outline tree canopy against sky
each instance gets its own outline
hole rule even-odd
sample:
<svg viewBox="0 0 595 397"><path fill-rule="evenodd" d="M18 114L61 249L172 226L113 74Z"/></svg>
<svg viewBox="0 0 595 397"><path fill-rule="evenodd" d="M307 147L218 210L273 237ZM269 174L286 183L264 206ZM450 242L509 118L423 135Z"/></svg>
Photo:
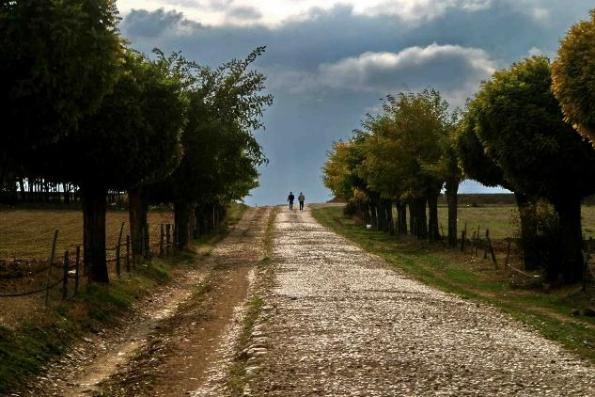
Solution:
<svg viewBox="0 0 595 397"><path fill-rule="evenodd" d="M562 107L566 120L574 126L581 134L589 139L595 147L595 8L591 12L591 20L582 21L573 26L563 40L558 51L558 56L552 67L553 73L553 90Z"/></svg>

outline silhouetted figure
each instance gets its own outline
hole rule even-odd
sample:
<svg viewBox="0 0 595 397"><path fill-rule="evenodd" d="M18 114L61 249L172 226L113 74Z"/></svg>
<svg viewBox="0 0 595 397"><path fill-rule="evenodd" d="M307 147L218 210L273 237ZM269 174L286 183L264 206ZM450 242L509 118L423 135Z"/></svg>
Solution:
<svg viewBox="0 0 595 397"><path fill-rule="evenodd" d="M289 203L289 209L292 210L293 208L293 204L295 197L291 191L288 196L287 200Z"/></svg>
<svg viewBox="0 0 595 397"><path fill-rule="evenodd" d="M301 211L303 211L304 207L305 196L304 195L301 191L298 197L299 204L300 210Z"/></svg>

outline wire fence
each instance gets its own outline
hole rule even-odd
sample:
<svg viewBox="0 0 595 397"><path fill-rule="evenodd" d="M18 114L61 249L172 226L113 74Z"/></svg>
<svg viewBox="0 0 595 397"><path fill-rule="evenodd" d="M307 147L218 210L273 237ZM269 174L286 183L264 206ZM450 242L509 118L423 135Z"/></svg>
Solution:
<svg viewBox="0 0 595 397"><path fill-rule="evenodd" d="M524 266L524 260L521 252L515 247L518 247L519 238L508 237L501 240L493 241L490 237L490 231L488 227L483 232L479 225L476 230L469 232L466 224L459 241L459 248L461 252L470 253L485 260L490 260L496 270L501 269L517 280L524 280L524 282L540 282L543 274L529 272L520 268ZM585 283L591 281L595 280L595 240L591 237L583 242L583 262L584 280L583 287L585 287Z"/></svg>
<svg viewBox="0 0 595 397"><path fill-rule="evenodd" d="M62 300L77 295L82 287L88 283L88 265L84 260L84 250L81 244L69 246L63 253L57 253L57 246L60 235L59 230L55 230L49 246L48 260L24 260L0 261L0 298L17 298L38 295L43 296L45 305L49 304L50 297L56 295L54 291L60 291L59 296ZM157 224L149 225L141 230L140 241L132 242L128 226L124 221L120 227L118 236L115 245L106 248L106 261L110 278L115 277L119 278L134 271L141 261L152 256L163 256L172 254L175 250L174 236L176 228L171 224Z"/></svg>

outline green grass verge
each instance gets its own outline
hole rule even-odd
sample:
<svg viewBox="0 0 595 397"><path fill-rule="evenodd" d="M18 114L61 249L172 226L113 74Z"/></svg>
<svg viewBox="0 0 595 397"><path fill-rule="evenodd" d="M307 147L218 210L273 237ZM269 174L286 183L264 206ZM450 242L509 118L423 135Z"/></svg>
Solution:
<svg viewBox="0 0 595 397"><path fill-rule="evenodd" d="M497 307L535 329L548 338L558 342L570 350L595 363L595 318L582 316L576 317L571 315L573 310L590 305L593 298L582 292L578 286L572 286L548 292L539 290L519 289L512 288L504 271L494 269L491 263L454 250L449 250L438 244L433 245L408 238L397 238L382 232L367 230L350 219L343 216L341 207L317 207L311 212L318 222L352 241L367 251L379 255L389 263L402 270L419 281L465 298L483 302Z"/></svg>

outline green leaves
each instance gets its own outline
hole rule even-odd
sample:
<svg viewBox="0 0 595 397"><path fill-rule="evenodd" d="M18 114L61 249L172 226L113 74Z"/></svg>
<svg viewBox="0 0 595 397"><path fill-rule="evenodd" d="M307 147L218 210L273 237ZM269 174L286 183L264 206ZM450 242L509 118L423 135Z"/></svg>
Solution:
<svg viewBox="0 0 595 397"><path fill-rule="evenodd" d="M580 22L573 26L562 41L558 52L558 56L552 67L553 91L562 107L566 121L573 125L577 131L589 139L595 146L595 8L591 13L591 19Z"/></svg>
<svg viewBox="0 0 595 397"><path fill-rule="evenodd" d="M0 158L7 157L18 163L29 158L23 155L33 148L51 143L64 136L75 133L81 118L96 111L105 95L110 91L117 77L117 70L121 60L120 40L116 30L117 17L114 2L109 0L52 0L48 1L21 0L17 1L1 1L0 9L0 114L5 124L12 127L4 133Z"/></svg>
<svg viewBox="0 0 595 397"><path fill-rule="evenodd" d="M544 57L531 57L522 62L513 64L510 68L496 72L492 78L483 84L481 89L470 105L466 122L475 124L474 129L486 155L502 169L502 177L513 189L534 196L557 200L573 196L583 197L595 191L595 182L591 179L595 172L595 152L573 132L571 127L565 123L558 103L550 90L551 82L549 61ZM467 142L473 138L465 130ZM464 167L472 171L472 167Z"/></svg>

